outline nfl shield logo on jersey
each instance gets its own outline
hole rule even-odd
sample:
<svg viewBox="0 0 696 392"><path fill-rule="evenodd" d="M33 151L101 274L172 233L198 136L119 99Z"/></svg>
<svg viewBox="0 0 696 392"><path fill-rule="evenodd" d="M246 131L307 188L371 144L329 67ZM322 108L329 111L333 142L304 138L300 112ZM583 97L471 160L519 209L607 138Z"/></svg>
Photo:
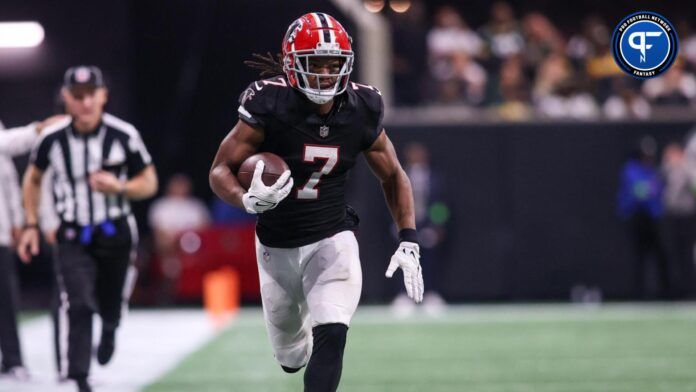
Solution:
<svg viewBox="0 0 696 392"><path fill-rule="evenodd" d="M325 125L324 125L320 127L319 132L320 137L324 138L328 136L329 132L329 127Z"/></svg>

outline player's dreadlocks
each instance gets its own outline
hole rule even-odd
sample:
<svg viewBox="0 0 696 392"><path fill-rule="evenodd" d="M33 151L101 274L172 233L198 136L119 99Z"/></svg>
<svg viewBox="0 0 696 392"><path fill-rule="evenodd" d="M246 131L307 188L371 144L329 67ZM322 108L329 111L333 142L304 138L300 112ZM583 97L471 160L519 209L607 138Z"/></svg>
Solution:
<svg viewBox="0 0 696 392"><path fill-rule="evenodd" d="M267 54L263 55L256 53L251 54L255 60L245 60L244 64L250 67L261 71L260 76L263 77L270 77L284 74L282 56L279 52L275 57L268 51Z"/></svg>

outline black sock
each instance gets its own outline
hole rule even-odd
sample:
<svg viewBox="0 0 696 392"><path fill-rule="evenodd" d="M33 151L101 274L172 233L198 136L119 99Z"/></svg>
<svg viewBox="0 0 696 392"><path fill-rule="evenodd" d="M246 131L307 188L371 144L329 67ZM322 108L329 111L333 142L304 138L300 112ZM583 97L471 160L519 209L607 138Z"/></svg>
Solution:
<svg viewBox="0 0 696 392"><path fill-rule="evenodd" d="M343 357L348 327L345 324L335 323L333 324L326 324L317 326L313 328L313 350L304 375L305 392L332 392L336 391L341 377Z"/></svg>

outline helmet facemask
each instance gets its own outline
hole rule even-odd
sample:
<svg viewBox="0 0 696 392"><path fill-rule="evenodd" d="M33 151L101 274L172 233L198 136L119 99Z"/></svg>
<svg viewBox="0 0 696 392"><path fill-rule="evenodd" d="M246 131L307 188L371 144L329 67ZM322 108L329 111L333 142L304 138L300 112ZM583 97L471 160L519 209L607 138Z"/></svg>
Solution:
<svg viewBox="0 0 696 392"><path fill-rule="evenodd" d="M323 104L328 102L336 96L344 92L347 88L349 77L353 68L353 60L354 56L352 51L333 50L329 51L317 50L306 50L292 52L287 54L284 60L284 66L286 73L293 72L297 82L297 88L306 95L308 99L317 104ZM311 72L310 61L316 58L325 58L338 59L340 63L340 70L336 73L317 73ZM334 79L330 86L321 86L328 79Z"/></svg>

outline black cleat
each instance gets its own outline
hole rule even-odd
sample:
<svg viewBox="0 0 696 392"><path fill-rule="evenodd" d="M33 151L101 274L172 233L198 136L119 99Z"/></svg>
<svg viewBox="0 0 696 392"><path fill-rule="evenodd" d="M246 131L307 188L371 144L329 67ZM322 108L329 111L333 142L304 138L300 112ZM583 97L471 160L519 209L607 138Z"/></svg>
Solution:
<svg viewBox="0 0 696 392"><path fill-rule="evenodd" d="M296 368L288 367L281 365L282 370L289 374L295 373L302 369L302 367Z"/></svg>
<svg viewBox="0 0 696 392"><path fill-rule="evenodd" d="M80 378L75 380L78 390L78 392L92 392L92 389L89 383L86 378Z"/></svg>
<svg viewBox="0 0 696 392"><path fill-rule="evenodd" d="M115 348L115 330L109 329L103 329L99 345L97 351L97 360L100 365L106 365L111 359L113 355Z"/></svg>

